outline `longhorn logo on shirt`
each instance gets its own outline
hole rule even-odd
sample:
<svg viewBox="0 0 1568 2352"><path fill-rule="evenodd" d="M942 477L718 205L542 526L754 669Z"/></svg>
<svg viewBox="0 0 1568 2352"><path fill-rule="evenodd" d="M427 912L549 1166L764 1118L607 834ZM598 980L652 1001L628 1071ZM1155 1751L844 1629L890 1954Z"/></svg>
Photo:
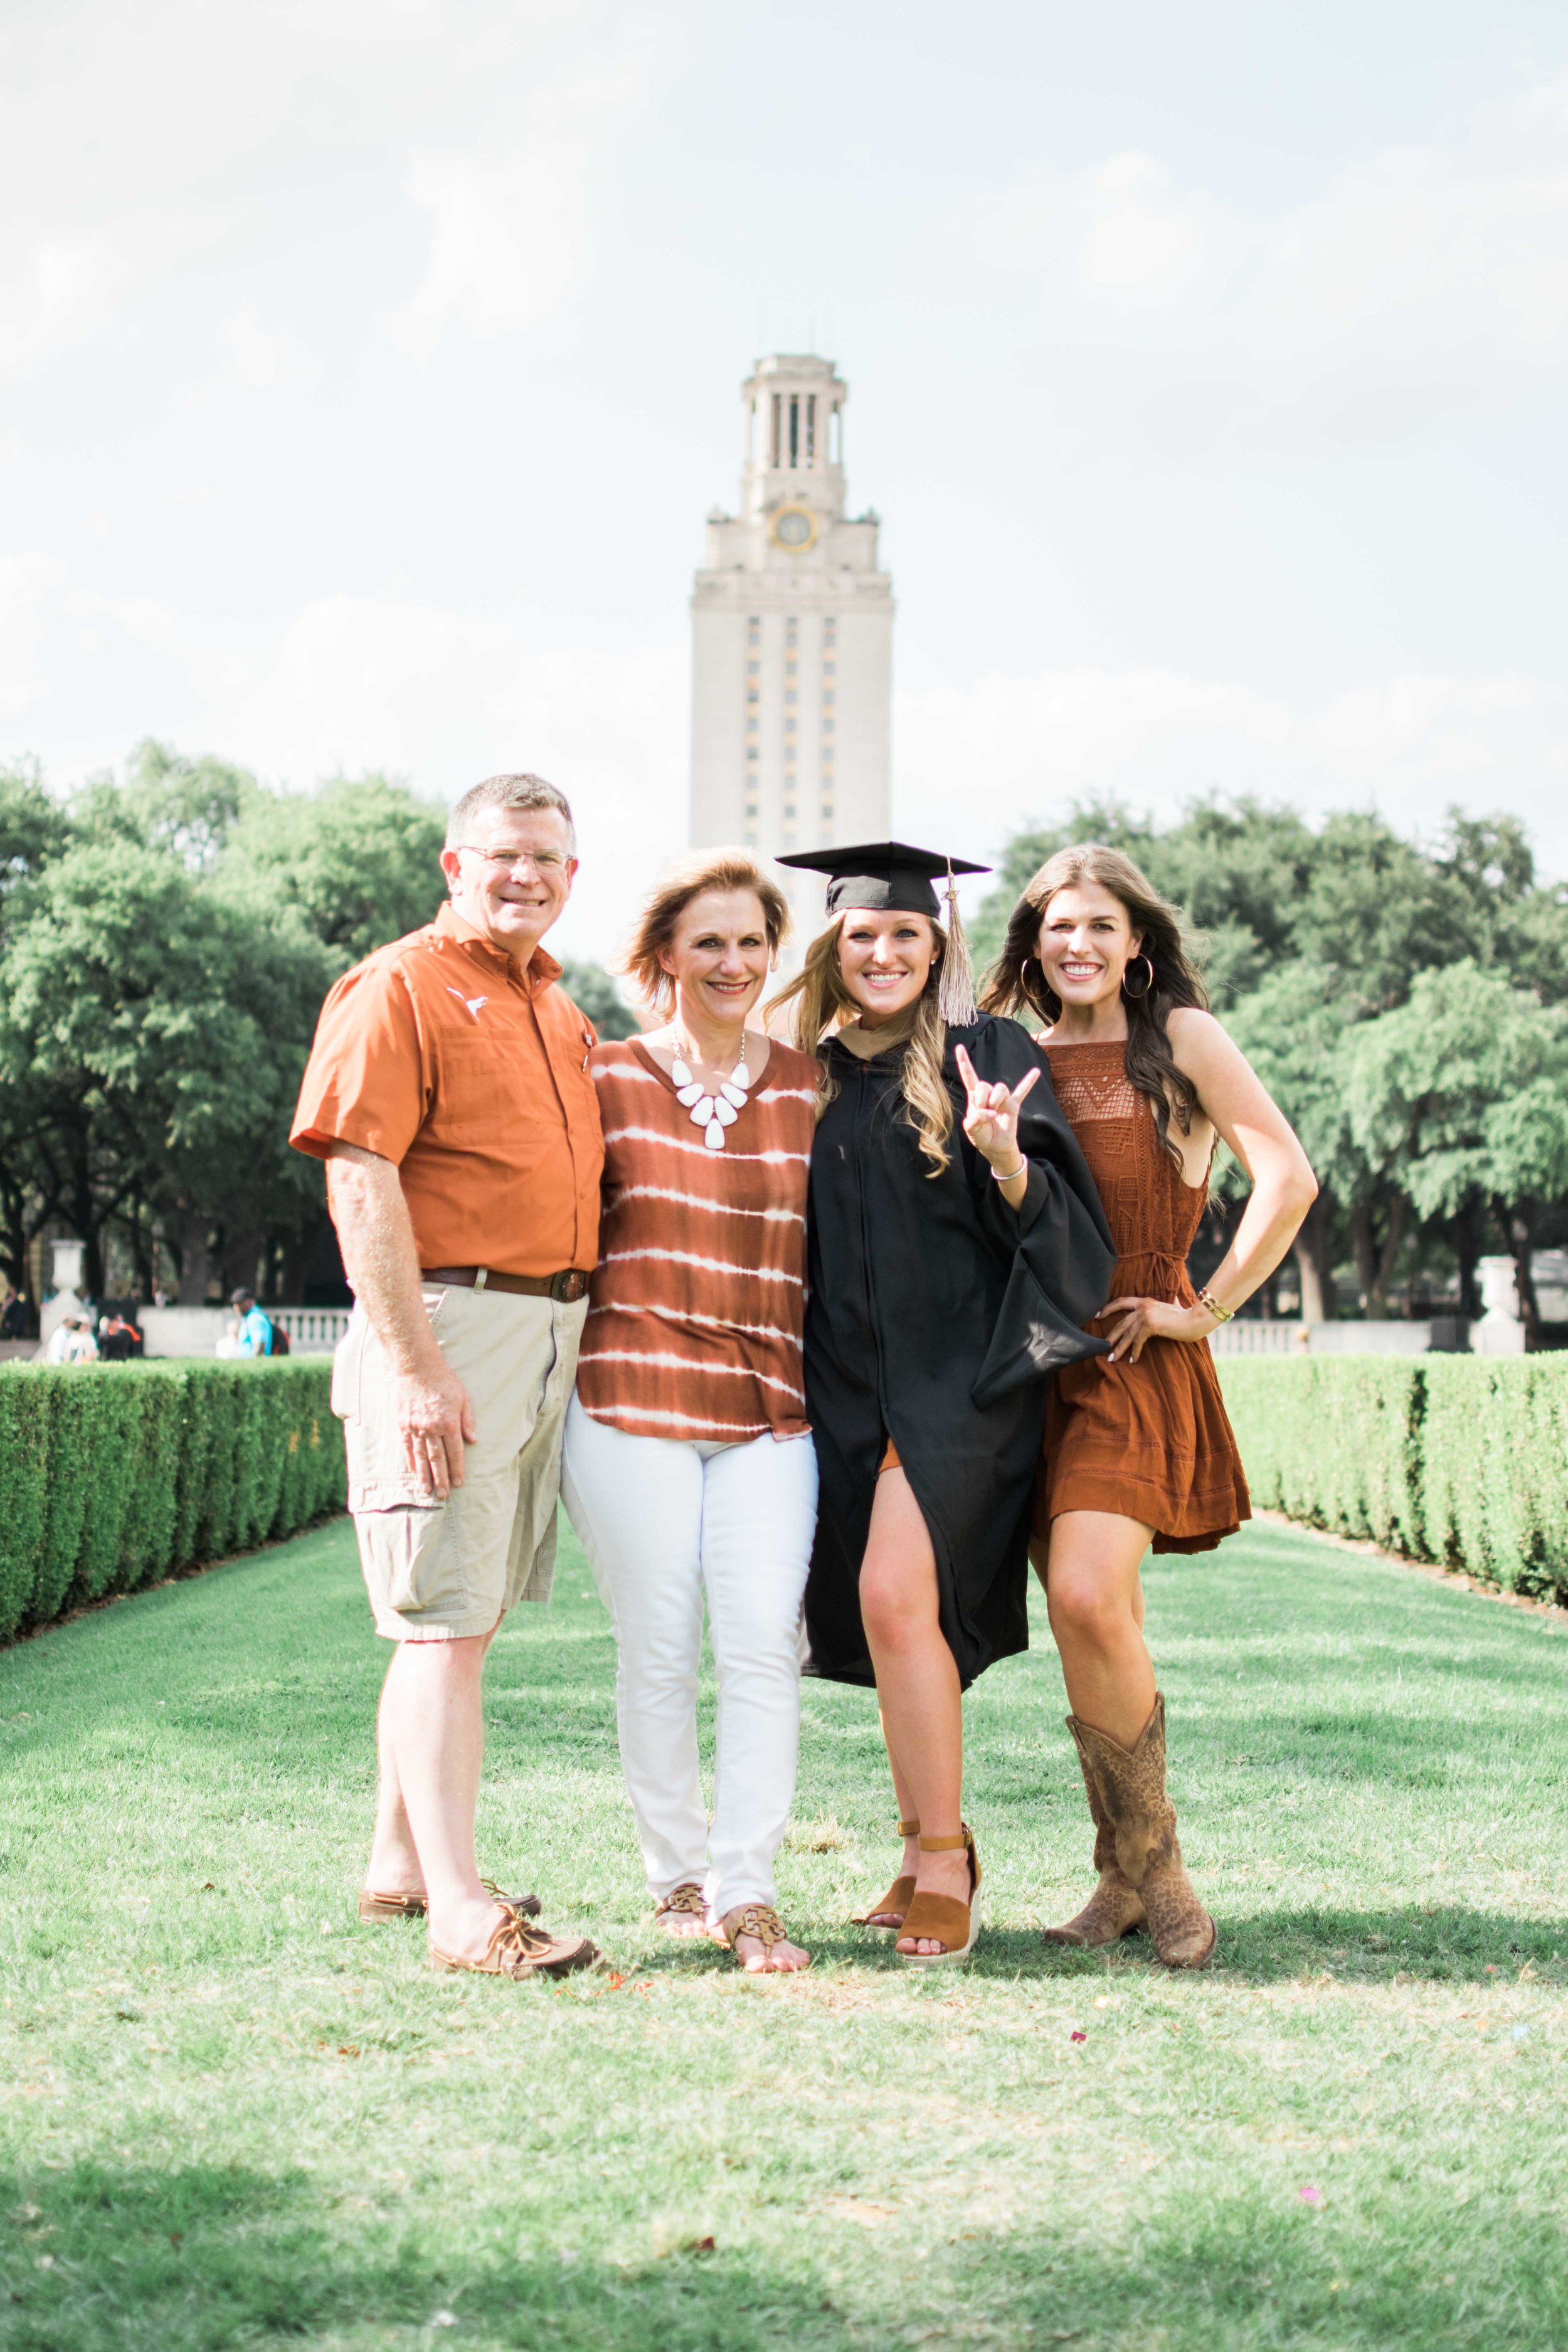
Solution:
<svg viewBox="0 0 1568 2352"><path fill-rule="evenodd" d="M477 1022L479 1012L489 1000L488 995L481 995L472 999L464 998L460 990L448 986L447 992L451 993L458 999Z"/></svg>

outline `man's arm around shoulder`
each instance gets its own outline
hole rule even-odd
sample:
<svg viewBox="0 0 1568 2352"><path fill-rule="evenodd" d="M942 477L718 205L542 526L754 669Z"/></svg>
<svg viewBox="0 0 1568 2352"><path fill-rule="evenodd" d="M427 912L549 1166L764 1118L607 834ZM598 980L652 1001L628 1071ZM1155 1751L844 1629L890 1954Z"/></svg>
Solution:
<svg viewBox="0 0 1568 2352"><path fill-rule="evenodd" d="M367 1150L339 1141L331 1145L326 1168L329 1202L351 1287L375 1332L392 1371L396 1414L406 1463L425 1492L441 1500L464 1479L464 1445L478 1435L468 1391L443 1358L423 1305L420 1264L396 1164Z"/></svg>

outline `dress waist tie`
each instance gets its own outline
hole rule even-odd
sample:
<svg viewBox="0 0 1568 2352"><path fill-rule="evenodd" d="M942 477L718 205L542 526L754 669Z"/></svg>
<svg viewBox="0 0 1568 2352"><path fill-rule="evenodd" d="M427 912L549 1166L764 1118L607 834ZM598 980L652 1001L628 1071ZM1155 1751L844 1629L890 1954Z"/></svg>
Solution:
<svg viewBox="0 0 1568 2352"><path fill-rule="evenodd" d="M1117 1258L1110 1297L1142 1296L1160 1298L1166 1304L1194 1305L1196 1295L1187 1271L1185 1257L1177 1253L1153 1250L1126 1252Z"/></svg>

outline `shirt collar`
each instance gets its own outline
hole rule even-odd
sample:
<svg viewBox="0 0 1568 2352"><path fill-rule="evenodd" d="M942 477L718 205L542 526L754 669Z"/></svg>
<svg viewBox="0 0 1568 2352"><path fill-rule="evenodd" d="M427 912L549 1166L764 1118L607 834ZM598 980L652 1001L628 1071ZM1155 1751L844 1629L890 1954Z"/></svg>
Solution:
<svg viewBox="0 0 1568 2352"><path fill-rule="evenodd" d="M541 946L536 948L524 974L519 974L515 960L459 914L449 898L442 902L432 927L438 939L448 939L481 961L504 971L507 976L525 986L531 996L559 979L563 967Z"/></svg>

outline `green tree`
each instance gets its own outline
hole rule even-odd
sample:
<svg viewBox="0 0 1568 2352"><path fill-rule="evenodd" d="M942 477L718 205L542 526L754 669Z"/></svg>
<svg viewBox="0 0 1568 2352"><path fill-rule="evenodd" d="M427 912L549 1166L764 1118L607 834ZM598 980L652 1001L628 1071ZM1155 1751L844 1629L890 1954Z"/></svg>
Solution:
<svg viewBox="0 0 1568 2352"><path fill-rule="evenodd" d="M295 910L343 969L361 961L376 948L432 920L447 889L438 864L446 831L446 812L397 781L369 774L355 781L340 776L312 794L264 794L248 803L224 844L216 878L225 896L261 909Z"/></svg>
<svg viewBox="0 0 1568 2352"><path fill-rule="evenodd" d="M15 894L0 962L0 1084L34 1102L58 1207L87 1245L86 1281L102 1290L104 1231L116 1219L136 1229L147 1215L162 1216L181 1265L181 1297L205 1297L212 1229L260 1231L300 1185L275 1139L285 1130L315 1013L333 970L331 957L300 921L265 921L223 900L165 848L106 839L101 830L48 862Z"/></svg>
<svg viewBox="0 0 1568 2352"><path fill-rule="evenodd" d="M1568 1006L1546 1006L1501 975L1467 958L1448 969L1417 974L1405 1004L1357 1031L1345 1066L1346 1118L1354 1143L1371 1159L1399 1168L1401 1185L1418 1216L1455 1218L1478 1206L1491 1218L1514 1260L1521 1318L1533 1335L1540 1320L1531 1272L1534 1229L1542 1205L1568 1193Z"/></svg>
<svg viewBox="0 0 1568 2352"><path fill-rule="evenodd" d="M624 1039L640 1033L637 1018L619 992L610 973L601 966L575 961L563 961L561 985L592 1024L601 1039Z"/></svg>

